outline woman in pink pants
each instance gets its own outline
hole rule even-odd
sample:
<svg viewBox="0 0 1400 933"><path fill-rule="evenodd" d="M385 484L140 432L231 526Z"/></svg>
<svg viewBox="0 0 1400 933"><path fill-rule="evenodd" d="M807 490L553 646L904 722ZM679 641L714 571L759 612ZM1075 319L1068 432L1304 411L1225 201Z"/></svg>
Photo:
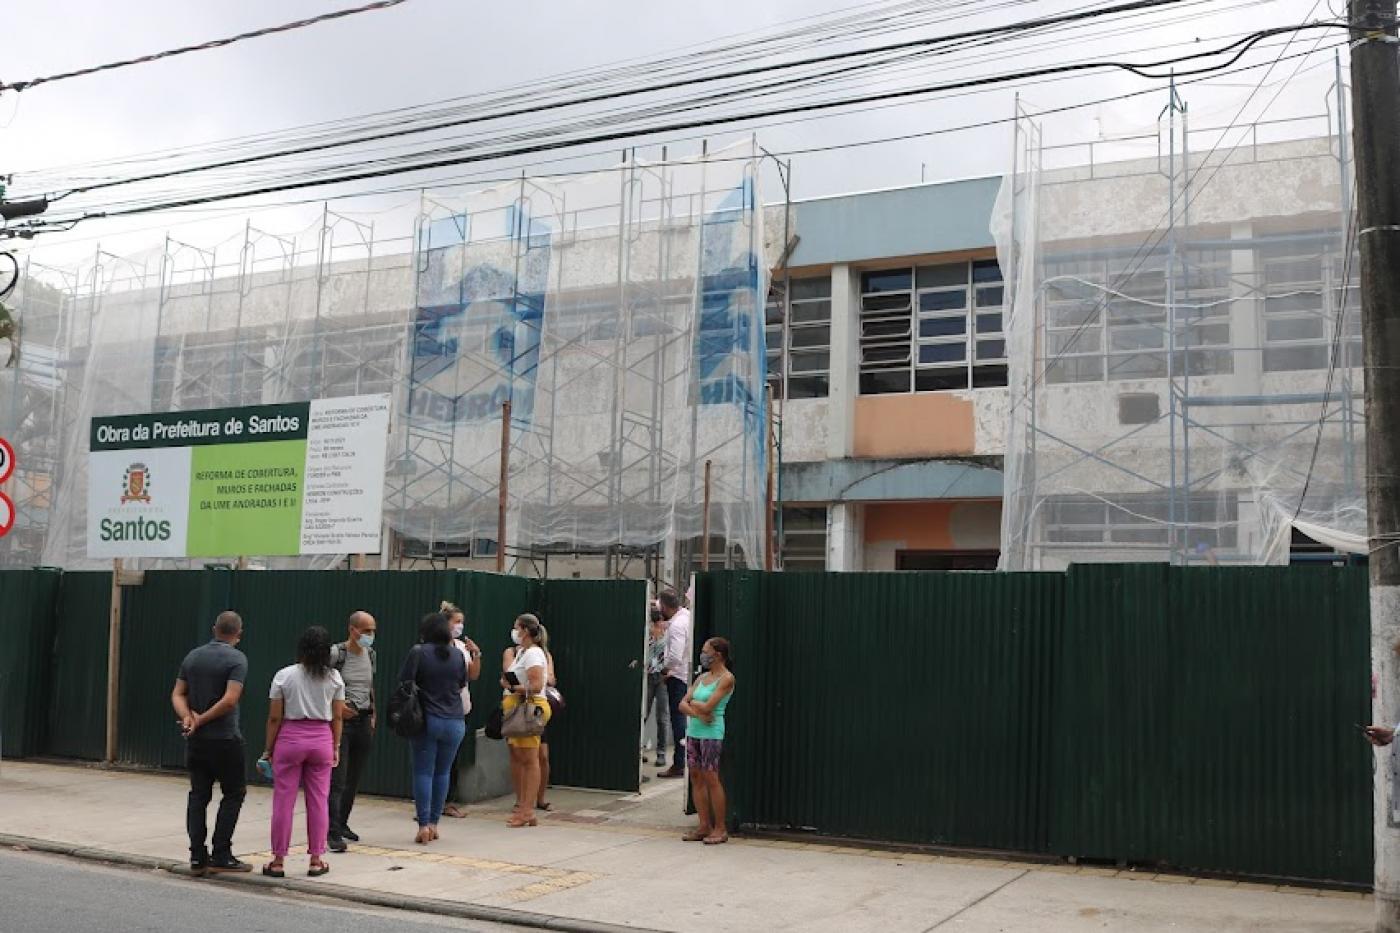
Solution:
<svg viewBox="0 0 1400 933"><path fill-rule="evenodd" d="M279 670L272 680L264 759L271 761L274 774L273 811L271 825L273 860L261 868L265 876L285 878L284 861L289 848L298 786L305 788L308 849L310 860L309 877L325 875L330 867L322 858L326 850L329 824L328 797L332 770L338 763L344 704L344 684L340 674L330 666L331 638L325 629L315 625L304 632L297 644L297 663Z"/></svg>

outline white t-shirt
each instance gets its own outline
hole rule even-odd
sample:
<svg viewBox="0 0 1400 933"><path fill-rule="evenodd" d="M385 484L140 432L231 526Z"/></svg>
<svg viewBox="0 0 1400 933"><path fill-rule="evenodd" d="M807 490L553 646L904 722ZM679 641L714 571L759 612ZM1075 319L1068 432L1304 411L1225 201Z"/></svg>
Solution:
<svg viewBox="0 0 1400 933"><path fill-rule="evenodd" d="M333 713L333 700L344 700L345 692L344 683L340 673L331 668L323 678L314 678L299 664L292 664L278 671L273 679L269 695L271 699L282 699L284 703L284 720L318 720L331 722Z"/></svg>
<svg viewBox="0 0 1400 933"><path fill-rule="evenodd" d="M515 674L521 685L529 687L530 681L527 672L532 668L543 668L542 685L539 695L543 695L543 684L547 684L548 671L547 658L543 649L538 646L532 646L522 651L517 649L515 658L509 669Z"/></svg>
<svg viewBox="0 0 1400 933"><path fill-rule="evenodd" d="M470 714L472 707L470 693L470 679L467 685L462 688L460 692L464 716ZM462 655L469 671L472 660L470 654L462 641L453 639L453 644Z"/></svg>

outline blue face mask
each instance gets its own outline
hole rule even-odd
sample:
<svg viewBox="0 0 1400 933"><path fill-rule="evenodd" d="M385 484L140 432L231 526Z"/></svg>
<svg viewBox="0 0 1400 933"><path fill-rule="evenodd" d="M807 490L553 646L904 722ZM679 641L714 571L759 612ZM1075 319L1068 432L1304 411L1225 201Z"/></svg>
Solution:
<svg viewBox="0 0 1400 933"><path fill-rule="evenodd" d="M357 643L361 648L368 649L373 645L375 638L374 634L362 634L357 637Z"/></svg>

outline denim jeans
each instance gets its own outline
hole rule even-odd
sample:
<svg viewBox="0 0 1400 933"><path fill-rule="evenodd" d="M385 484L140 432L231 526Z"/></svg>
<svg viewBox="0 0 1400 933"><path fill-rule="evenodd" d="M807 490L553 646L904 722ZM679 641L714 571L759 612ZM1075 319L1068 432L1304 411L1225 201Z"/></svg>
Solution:
<svg viewBox="0 0 1400 933"><path fill-rule="evenodd" d="M232 839L246 793L246 778L243 740L238 738L220 739L205 739L195 734L187 742L187 762L191 786L187 803L187 826L192 861L204 862L209 858L205 847L207 835L206 810L212 798L213 784L218 781L223 796L218 809L213 837L213 855L216 860L224 860L232 856Z"/></svg>
<svg viewBox="0 0 1400 933"><path fill-rule="evenodd" d="M439 823L446 800L452 770L458 749L465 735L465 720L461 717L439 717L430 714L426 716L426 726L423 732L412 738L413 784L417 823L422 827Z"/></svg>

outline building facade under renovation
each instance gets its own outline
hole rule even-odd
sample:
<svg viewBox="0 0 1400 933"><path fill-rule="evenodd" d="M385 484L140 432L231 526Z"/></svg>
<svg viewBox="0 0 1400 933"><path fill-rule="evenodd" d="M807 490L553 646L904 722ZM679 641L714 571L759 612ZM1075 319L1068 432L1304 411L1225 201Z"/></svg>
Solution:
<svg viewBox="0 0 1400 933"><path fill-rule="evenodd" d="M1329 120L1190 132L1174 108L1155 135L1076 148L1042 147L1034 118L1017 121L1015 169L1007 175L759 206L757 159L748 151L690 163L634 165L565 183L531 181L459 198L426 194L413 230L390 236L329 210L313 231L290 238L249 230L233 244L210 250L169 241L145 257L103 256L84 269L47 269L33 256L18 297L26 333L20 367L0 373L0 432L19 441L18 528L0 546L4 563L81 566L86 420L96 414L202 408L386 391L395 401L385 485L385 566L493 561L497 535L502 401L512 401L506 551L515 572L680 578L699 560L707 463L713 562L761 567L768 547L784 570L1054 569L1082 561L1286 562L1304 551L1362 553L1365 536L1359 316L1346 142Z"/></svg>

